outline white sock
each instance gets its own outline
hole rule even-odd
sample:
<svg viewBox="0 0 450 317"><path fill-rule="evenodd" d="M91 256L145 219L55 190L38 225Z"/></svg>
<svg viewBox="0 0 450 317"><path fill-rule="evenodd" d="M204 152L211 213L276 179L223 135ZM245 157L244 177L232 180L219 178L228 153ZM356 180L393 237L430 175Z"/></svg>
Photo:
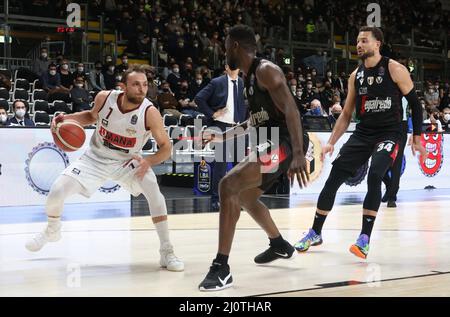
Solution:
<svg viewBox="0 0 450 317"><path fill-rule="evenodd" d="M159 237L161 249L173 248L170 242L168 225L168 221L164 220L157 223L154 223L157 233Z"/></svg>
<svg viewBox="0 0 450 317"><path fill-rule="evenodd" d="M61 218L59 217L48 217L48 230L52 231L53 232L59 230L61 227Z"/></svg>

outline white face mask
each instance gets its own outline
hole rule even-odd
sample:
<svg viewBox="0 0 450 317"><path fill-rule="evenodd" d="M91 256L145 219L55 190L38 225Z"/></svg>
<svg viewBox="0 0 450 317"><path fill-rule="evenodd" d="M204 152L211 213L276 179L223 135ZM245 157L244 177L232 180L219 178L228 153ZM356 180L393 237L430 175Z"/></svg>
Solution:
<svg viewBox="0 0 450 317"><path fill-rule="evenodd" d="M75 87L82 88L83 88L84 85L79 83L75 85L77 86Z"/></svg>
<svg viewBox="0 0 450 317"><path fill-rule="evenodd" d="M69 68L70 67L66 64L63 64L62 67L63 70L68 70Z"/></svg>
<svg viewBox="0 0 450 317"><path fill-rule="evenodd" d="M203 80L196 80L197 85L201 85L202 81Z"/></svg>
<svg viewBox="0 0 450 317"><path fill-rule="evenodd" d="M41 57L45 59L46 57L47 59L48 54L47 53L43 53L42 52Z"/></svg>
<svg viewBox="0 0 450 317"><path fill-rule="evenodd" d="M310 89L312 88L312 85L307 85L307 88Z"/></svg>
<svg viewBox="0 0 450 317"><path fill-rule="evenodd" d="M4 114L0 115L0 121L1 123L5 123L6 122L8 117L6 116L8 115L2 115Z"/></svg>
<svg viewBox="0 0 450 317"><path fill-rule="evenodd" d="M53 76L56 75L56 70L52 70L48 72L51 73L49 74Z"/></svg>
<svg viewBox="0 0 450 317"><path fill-rule="evenodd" d="M109 67L109 71L112 72L114 72L115 68L116 67Z"/></svg>
<svg viewBox="0 0 450 317"><path fill-rule="evenodd" d="M173 71L175 73L179 73L179 68L174 68Z"/></svg>
<svg viewBox="0 0 450 317"><path fill-rule="evenodd" d="M24 109L17 109L15 113L18 118L23 118L26 112Z"/></svg>
<svg viewBox="0 0 450 317"><path fill-rule="evenodd" d="M79 67L77 68L78 72L83 72L84 71L84 67Z"/></svg>
<svg viewBox="0 0 450 317"><path fill-rule="evenodd" d="M448 113L444 115L444 118L447 122L450 121L450 113L449 115Z"/></svg>
<svg viewBox="0 0 450 317"><path fill-rule="evenodd" d="M297 97L301 97L302 96L302 92L300 91L301 92L297 92L296 95Z"/></svg>

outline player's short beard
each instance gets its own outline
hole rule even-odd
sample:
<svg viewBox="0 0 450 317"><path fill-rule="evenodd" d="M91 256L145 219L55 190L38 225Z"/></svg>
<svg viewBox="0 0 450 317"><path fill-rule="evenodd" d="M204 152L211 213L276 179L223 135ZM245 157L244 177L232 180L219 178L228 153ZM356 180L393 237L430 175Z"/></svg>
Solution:
<svg viewBox="0 0 450 317"><path fill-rule="evenodd" d="M143 97L131 96L127 95L127 99L130 103L138 105L142 104L143 101L145 97Z"/></svg>
<svg viewBox="0 0 450 317"><path fill-rule="evenodd" d="M374 50L370 50L362 54L359 58L363 61L370 57L373 57L375 55Z"/></svg>

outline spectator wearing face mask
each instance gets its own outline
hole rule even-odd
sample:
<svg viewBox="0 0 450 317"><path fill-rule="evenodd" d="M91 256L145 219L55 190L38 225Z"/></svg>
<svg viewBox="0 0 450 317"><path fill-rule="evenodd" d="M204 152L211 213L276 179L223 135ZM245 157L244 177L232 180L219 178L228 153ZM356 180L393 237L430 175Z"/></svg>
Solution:
<svg viewBox="0 0 450 317"><path fill-rule="evenodd" d="M439 94L438 90L436 90L434 85L429 85L427 89L424 94L424 97L427 104L431 106L435 106L435 107L439 106L440 102Z"/></svg>
<svg viewBox="0 0 450 317"><path fill-rule="evenodd" d="M8 126L10 125L10 121L9 121L7 113L7 109L6 109L2 106L0 106L0 127L4 126Z"/></svg>
<svg viewBox="0 0 450 317"><path fill-rule="evenodd" d="M74 79L73 87L70 92L72 105L73 107L73 112L78 112L91 109L90 103L91 101L91 95L90 97L88 90L87 91L84 87L85 83L82 76L79 76Z"/></svg>
<svg viewBox="0 0 450 317"><path fill-rule="evenodd" d="M111 90L115 88L116 84L116 75L115 66L111 61L109 64L105 65L106 69L103 73L104 81L105 86L107 90Z"/></svg>
<svg viewBox="0 0 450 317"><path fill-rule="evenodd" d="M106 90L104 79L104 77L102 73L102 65L100 61L96 61L98 62L95 62L95 70L91 72L90 73L89 78L90 90L97 92L101 91L102 90Z"/></svg>
<svg viewBox="0 0 450 317"><path fill-rule="evenodd" d="M61 80L60 75L57 71L57 66L54 64L50 64L48 68L48 71L43 74L41 78L43 89L50 93L61 88Z"/></svg>
<svg viewBox="0 0 450 317"><path fill-rule="evenodd" d="M190 83L192 93L194 96L207 85L207 83L203 78L202 74L198 72L195 75L195 80Z"/></svg>
<svg viewBox="0 0 450 317"><path fill-rule="evenodd" d="M308 110L312 101L312 100L317 99L319 98L318 94L315 93L313 89L313 85L311 81L307 81L306 85L306 89L303 93L302 99L303 97L303 102L306 106Z"/></svg>
<svg viewBox="0 0 450 317"><path fill-rule="evenodd" d="M189 88L189 84L187 80L183 79L181 82L179 92L175 94L175 98L177 99L182 113L190 116L191 118L195 119L197 116L202 114L203 113L199 112L196 104L193 99L194 99L195 94L194 96L192 92Z"/></svg>
<svg viewBox="0 0 450 317"><path fill-rule="evenodd" d="M110 64L113 64L113 59L111 55L106 55L105 58L105 60L103 64L102 72L105 73L107 71Z"/></svg>
<svg viewBox="0 0 450 317"><path fill-rule="evenodd" d="M170 72L167 78L167 82L169 83L170 87L171 90L176 94L179 90L181 80L180 69L178 64L173 64L171 70L171 74Z"/></svg>
<svg viewBox="0 0 450 317"><path fill-rule="evenodd" d="M69 61L67 59L63 59L59 69L59 73L61 81L61 88L66 91L69 92L72 87L73 83L73 75L70 71L69 65Z"/></svg>
<svg viewBox="0 0 450 317"><path fill-rule="evenodd" d="M40 53L40 55L38 59L34 60L33 65L33 71L38 77L42 77L47 71L49 67L50 63L50 61L48 57L48 52L47 48L41 48Z"/></svg>
<svg viewBox="0 0 450 317"><path fill-rule="evenodd" d="M310 109L307 115L314 116L324 116L324 112L321 105L320 101L317 99L315 99L311 101Z"/></svg>
<svg viewBox="0 0 450 317"><path fill-rule="evenodd" d="M436 107L430 106L432 107L427 108L427 116L423 123L427 124L431 124L430 129L432 131L443 132L443 129L442 124L440 120L440 115L439 111Z"/></svg>
<svg viewBox="0 0 450 317"><path fill-rule="evenodd" d="M173 92L171 91L170 86L168 82L163 82L161 86L161 92L159 93L157 98L159 107L162 114L170 114L172 115L178 120L182 114L179 110L180 110L180 107L178 102Z"/></svg>
<svg viewBox="0 0 450 317"><path fill-rule="evenodd" d="M74 79L75 78L79 76L82 76L85 82L86 80L87 82L87 75L85 69L84 64L80 62L81 63L78 63L75 70L72 75Z"/></svg>
<svg viewBox="0 0 450 317"><path fill-rule="evenodd" d="M447 107L443 109L441 118L440 119L442 126L443 130L447 132L450 132L450 107Z"/></svg>
<svg viewBox="0 0 450 317"><path fill-rule="evenodd" d="M36 124L32 120L27 117L28 109L29 107L27 102L23 100L15 100L13 104L13 109L15 116L10 120L10 124L13 125L32 127L36 126L34 125Z"/></svg>
<svg viewBox="0 0 450 317"><path fill-rule="evenodd" d="M121 58L121 61L122 63L116 67L116 71L121 74L126 70L128 69L128 56L127 54L123 54Z"/></svg>

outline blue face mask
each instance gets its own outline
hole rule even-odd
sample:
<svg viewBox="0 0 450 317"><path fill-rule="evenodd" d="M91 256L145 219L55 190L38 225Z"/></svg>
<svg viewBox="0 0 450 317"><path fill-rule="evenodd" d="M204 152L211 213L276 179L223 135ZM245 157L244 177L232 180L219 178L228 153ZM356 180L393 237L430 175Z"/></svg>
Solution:
<svg viewBox="0 0 450 317"><path fill-rule="evenodd" d="M311 114L315 116L320 116L321 114L321 112L320 108L314 108L316 109L311 109Z"/></svg>

